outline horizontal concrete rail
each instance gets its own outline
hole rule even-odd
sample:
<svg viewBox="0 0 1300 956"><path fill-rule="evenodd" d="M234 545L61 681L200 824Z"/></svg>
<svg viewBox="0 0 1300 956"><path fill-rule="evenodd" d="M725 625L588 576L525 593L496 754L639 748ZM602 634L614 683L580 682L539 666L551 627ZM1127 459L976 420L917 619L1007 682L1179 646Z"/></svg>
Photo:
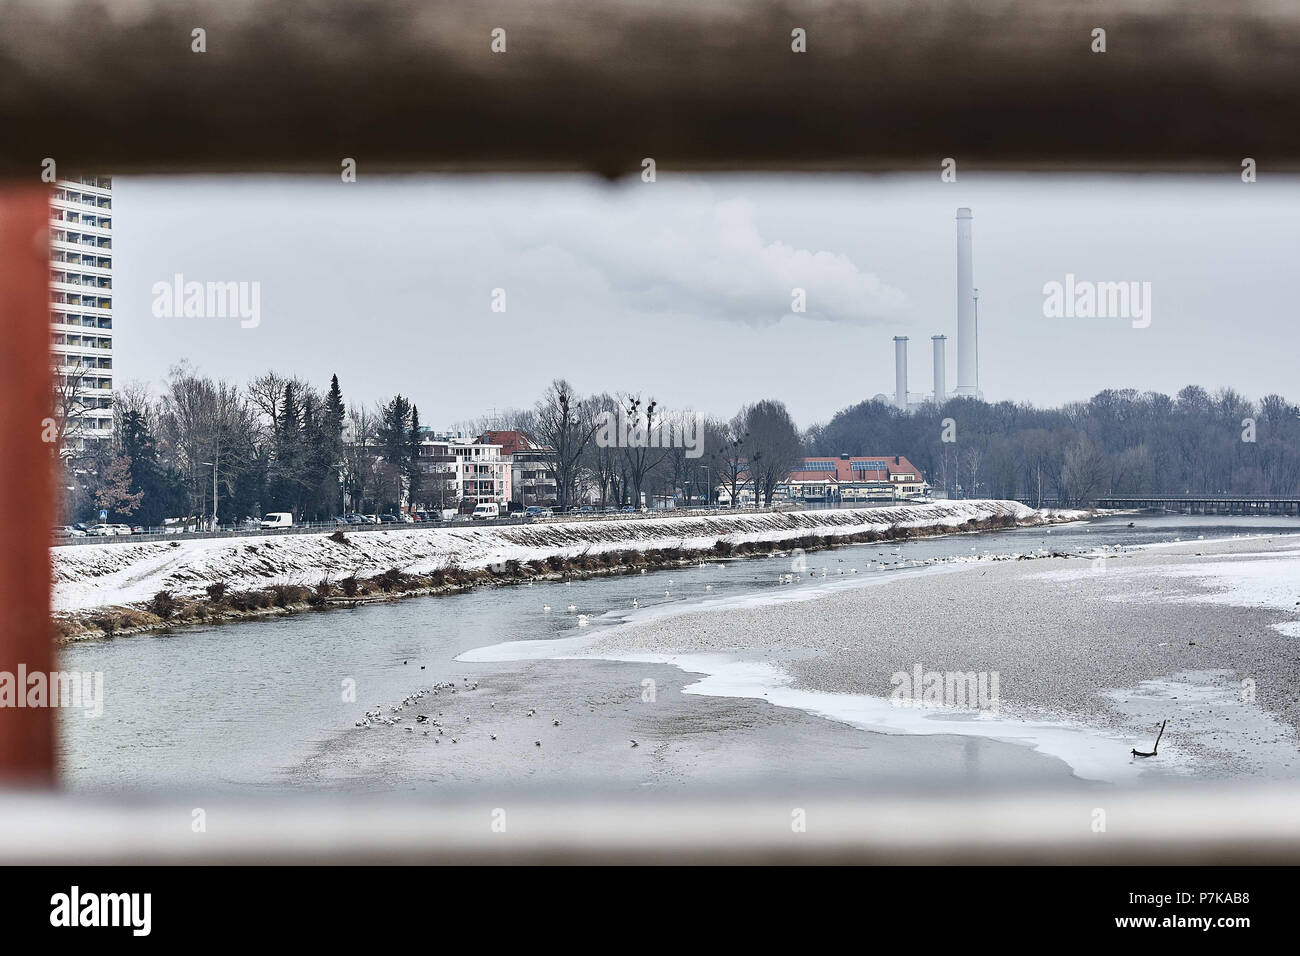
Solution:
<svg viewBox="0 0 1300 956"><path fill-rule="evenodd" d="M640 799L583 793L530 798L494 792L475 795L448 793L436 802L335 794L254 797L216 793L126 798L0 794L0 864L337 863L786 863L1293 864L1300 862L1300 794L1294 785L1229 788L1191 788L1065 795L1041 792L997 798L969 796L846 800L803 795L787 801L764 796ZM195 833L191 825L195 807L204 810L207 832ZM803 810L804 831L793 828L794 810Z"/></svg>
<svg viewBox="0 0 1300 956"><path fill-rule="evenodd" d="M36 177L43 157L57 159L60 174L216 170L288 170L338 175L343 157L355 158L361 173L389 170L586 170L610 176L639 174L643 158L654 157L659 169L918 169L938 174L942 158L954 157L962 168L1065 168L1200 169L1236 175L1247 155L1267 169L1300 169L1300 4L1276 0L1002 0L840 0L833 2L702 0L145 0L9 0L0 12L0 176ZM806 32L806 53L791 51L796 28ZM491 50L495 29L505 30L505 53ZM193 31L202 29L207 52L193 52ZM1096 29L1105 30L1106 52L1093 52Z"/></svg>

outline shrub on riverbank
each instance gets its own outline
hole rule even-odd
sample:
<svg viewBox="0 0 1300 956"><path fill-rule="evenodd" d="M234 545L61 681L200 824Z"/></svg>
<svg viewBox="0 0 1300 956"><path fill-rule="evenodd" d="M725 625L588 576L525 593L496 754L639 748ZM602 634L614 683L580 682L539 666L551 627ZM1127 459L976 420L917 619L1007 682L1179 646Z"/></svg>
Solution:
<svg viewBox="0 0 1300 956"><path fill-rule="evenodd" d="M170 591L166 590L161 590L147 603L146 607L148 611L164 621L169 620L178 608L178 603Z"/></svg>

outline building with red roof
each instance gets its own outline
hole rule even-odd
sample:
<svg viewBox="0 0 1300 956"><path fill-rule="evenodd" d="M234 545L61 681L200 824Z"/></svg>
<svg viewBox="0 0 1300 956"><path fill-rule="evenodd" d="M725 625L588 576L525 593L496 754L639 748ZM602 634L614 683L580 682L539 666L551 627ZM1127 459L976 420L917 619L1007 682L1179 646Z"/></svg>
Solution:
<svg viewBox="0 0 1300 956"><path fill-rule="evenodd" d="M930 487L919 470L904 456L859 456L841 455L837 457L815 457L802 459L779 488L789 499L811 501L883 501L922 497L929 493Z"/></svg>

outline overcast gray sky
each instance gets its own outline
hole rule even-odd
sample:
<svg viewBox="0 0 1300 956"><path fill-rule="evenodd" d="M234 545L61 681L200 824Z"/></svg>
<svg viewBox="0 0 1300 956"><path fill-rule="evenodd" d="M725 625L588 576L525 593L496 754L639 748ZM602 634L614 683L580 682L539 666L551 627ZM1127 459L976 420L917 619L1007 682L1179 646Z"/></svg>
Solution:
<svg viewBox="0 0 1300 956"><path fill-rule="evenodd" d="M552 377L568 377L581 392L631 390L654 396L665 409L692 408L729 417L744 402L770 397L784 400L801 427L825 420L842 407L893 389L893 335L911 335L911 390L930 390L930 335L948 335L948 383L956 385L955 209L973 207L975 285L980 289L980 378L986 397L1057 405L1114 386L1174 392L1187 383L1233 386L1254 399L1275 390L1297 400L1296 275L1300 270L1300 181L1267 177L1247 185L1229 168L1222 177L998 177L963 174L947 185L937 177L737 176L682 177L660 170L657 183L608 183L577 177L371 177L362 163L356 184L329 178L120 178L115 181L115 355L118 380L160 381L183 358L208 375L244 381L270 368L325 384L336 371L348 402L372 402L400 391L417 401L424 422L439 427L536 401ZM1122 319L1044 318L1042 286L1069 273L1083 280L1152 282L1152 322L1143 330ZM153 317L151 286L179 272L189 281L260 281L261 325L244 330L237 319ZM808 313L791 313L791 289L807 290ZM506 313L490 311L496 288L506 290Z"/></svg>

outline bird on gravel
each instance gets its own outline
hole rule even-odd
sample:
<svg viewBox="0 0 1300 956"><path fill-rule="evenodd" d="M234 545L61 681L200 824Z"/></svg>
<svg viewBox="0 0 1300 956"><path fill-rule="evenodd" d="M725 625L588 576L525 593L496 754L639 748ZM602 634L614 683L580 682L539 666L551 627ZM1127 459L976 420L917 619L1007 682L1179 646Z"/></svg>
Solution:
<svg viewBox="0 0 1300 956"><path fill-rule="evenodd" d="M535 746L540 747L541 747L541 743L540 739L535 741Z"/></svg>
<svg viewBox="0 0 1300 956"><path fill-rule="evenodd" d="M556 720L553 720L553 726L560 726L560 722L558 719L554 719Z"/></svg>
<svg viewBox="0 0 1300 956"><path fill-rule="evenodd" d="M632 747L636 747L639 746L638 742L634 739L630 741Z"/></svg>

